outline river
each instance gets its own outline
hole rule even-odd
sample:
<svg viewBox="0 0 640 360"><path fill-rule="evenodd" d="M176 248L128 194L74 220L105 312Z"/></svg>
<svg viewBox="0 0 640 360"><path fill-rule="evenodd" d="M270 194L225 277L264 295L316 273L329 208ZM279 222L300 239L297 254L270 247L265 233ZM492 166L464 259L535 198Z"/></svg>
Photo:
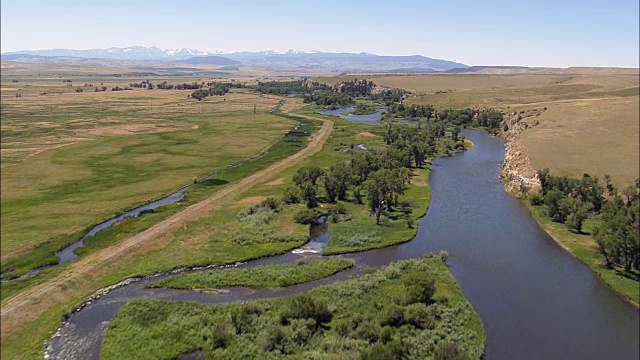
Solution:
<svg viewBox="0 0 640 360"><path fill-rule="evenodd" d="M486 359L639 359L639 310L624 301L610 290L591 270L560 247L540 228L524 206L504 191L499 175L504 153L504 141L479 131L464 130L462 134L475 143L475 147L467 152L434 161L430 177L432 201L426 216L420 220L418 234L412 241L398 246L347 255L358 263L355 267L324 279L283 289L268 290L232 289L229 293L218 295L179 290L147 289L143 286L164 277L150 278L117 288L73 315L52 340L47 353L53 358L97 358L105 325L126 302L135 298L153 298L169 300L192 300L210 304L282 296L302 292L326 283L359 276L369 267L378 267L402 259L419 257L429 252L449 251L449 266L465 294L482 319L487 335ZM326 233L322 232L303 250L250 262L240 267L251 267L271 263L284 263L318 255L314 253L326 240Z"/></svg>

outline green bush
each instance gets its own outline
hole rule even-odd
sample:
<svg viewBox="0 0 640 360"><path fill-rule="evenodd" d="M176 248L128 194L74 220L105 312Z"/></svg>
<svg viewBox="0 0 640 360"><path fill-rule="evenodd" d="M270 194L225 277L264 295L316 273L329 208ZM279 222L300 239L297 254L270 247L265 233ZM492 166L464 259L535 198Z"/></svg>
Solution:
<svg viewBox="0 0 640 360"><path fill-rule="evenodd" d="M530 194L529 199L531 205L542 205L544 202L542 195L534 192L535 193Z"/></svg>
<svg viewBox="0 0 640 360"><path fill-rule="evenodd" d="M405 322L405 317L404 308L393 303L386 307L381 324L384 325L388 325L392 327L397 327L402 326Z"/></svg>
<svg viewBox="0 0 640 360"><path fill-rule="evenodd" d="M212 346L214 349L221 348L225 348L231 340L232 336L229 330L227 325L223 323L224 324L217 324L213 329L211 338L212 342Z"/></svg>
<svg viewBox="0 0 640 360"><path fill-rule="evenodd" d="M417 328L422 329L433 329L435 326L435 321L434 317L429 309L425 304L420 303L416 303L410 305L406 307L405 312L405 318L407 322Z"/></svg>
<svg viewBox="0 0 640 360"><path fill-rule="evenodd" d="M315 223L320 214L317 210L313 209L303 209L294 214L294 221L297 223L302 224L306 224L310 225Z"/></svg>
<svg viewBox="0 0 640 360"><path fill-rule="evenodd" d="M282 197L283 202L287 204L296 204L300 202L301 200L301 195L299 189L295 187L289 187L285 189L285 190Z"/></svg>
<svg viewBox="0 0 640 360"><path fill-rule="evenodd" d="M433 279L429 279L425 274L415 271L411 271L405 282L405 291L407 298L407 304L420 303L430 303L432 297L435 293L435 283Z"/></svg>

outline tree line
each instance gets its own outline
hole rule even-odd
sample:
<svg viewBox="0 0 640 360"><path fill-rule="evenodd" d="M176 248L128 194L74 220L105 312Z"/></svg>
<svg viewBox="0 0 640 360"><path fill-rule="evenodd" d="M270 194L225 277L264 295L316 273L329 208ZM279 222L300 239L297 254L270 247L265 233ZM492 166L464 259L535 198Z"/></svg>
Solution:
<svg viewBox="0 0 640 360"><path fill-rule="evenodd" d="M582 233L584 222L589 218L601 220L592 233L598 246L598 250L603 257L606 267L612 267L615 263L623 266L626 272L630 272L632 268L640 271L640 225L639 221L640 207L640 178L635 180L635 186L628 186L620 192L611 182L611 177L605 174L605 183L603 187L597 178L584 174L581 180L562 176L553 176L547 168L537 171L541 186L541 194L534 193L529 196L530 202L534 205L545 205L548 215L554 222L563 223L570 229L578 233Z"/></svg>

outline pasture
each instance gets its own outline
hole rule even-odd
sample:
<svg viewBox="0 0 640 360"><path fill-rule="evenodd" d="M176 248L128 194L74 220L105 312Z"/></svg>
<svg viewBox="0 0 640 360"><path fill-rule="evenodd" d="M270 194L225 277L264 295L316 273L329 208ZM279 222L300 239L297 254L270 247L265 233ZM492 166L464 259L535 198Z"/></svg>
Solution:
<svg viewBox="0 0 640 360"><path fill-rule="evenodd" d="M240 91L200 101L186 98L190 91L158 90L144 90L70 93L40 95L35 93L18 97L5 97L2 102L2 260L8 260L40 244L78 232L119 212L169 193L199 178L259 153L281 138L296 122L266 113L278 103L278 99Z"/></svg>

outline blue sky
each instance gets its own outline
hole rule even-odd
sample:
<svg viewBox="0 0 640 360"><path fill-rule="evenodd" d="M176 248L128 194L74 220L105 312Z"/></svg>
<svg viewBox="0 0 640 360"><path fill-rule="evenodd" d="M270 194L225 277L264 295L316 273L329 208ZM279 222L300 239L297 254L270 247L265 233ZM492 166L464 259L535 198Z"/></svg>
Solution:
<svg viewBox="0 0 640 360"><path fill-rule="evenodd" d="M1 0L1 52L29 49L63 48L82 49L139 45L166 48L188 47L208 51L255 51L268 49L340 52L366 52L385 55L410 55L417 54L475 65L572 66L639 66L639 35L638 0L584 1L567 0L509 1L411 1L407 0L365 1L249 1L237 0L215 1L110 1Z"/></svg>

